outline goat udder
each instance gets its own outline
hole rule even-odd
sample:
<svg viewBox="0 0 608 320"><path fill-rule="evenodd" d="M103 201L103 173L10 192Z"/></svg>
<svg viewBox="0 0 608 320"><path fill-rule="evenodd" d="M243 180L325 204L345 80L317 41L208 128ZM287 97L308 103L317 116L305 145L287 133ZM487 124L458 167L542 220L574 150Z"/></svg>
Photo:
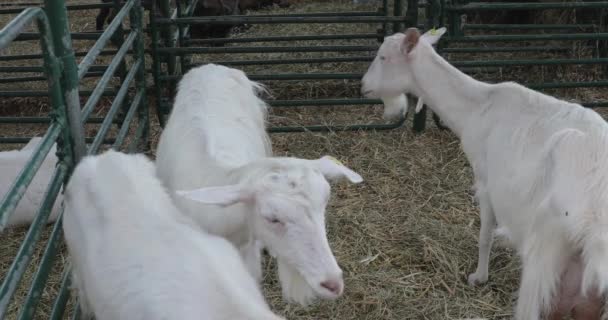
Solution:
<svg viewBox="0 0 608 320"><path fill-rule="evenodd" d="M583 263L578 253L569 260L560 280L560 285L556 294L554 307L547 318L549 320L561 320L564 316L571 315L576 320L598 320L600 319L604 301L603 297L595 290L590 290L585 297L581 291L581 284L583 269Z"/></svg>

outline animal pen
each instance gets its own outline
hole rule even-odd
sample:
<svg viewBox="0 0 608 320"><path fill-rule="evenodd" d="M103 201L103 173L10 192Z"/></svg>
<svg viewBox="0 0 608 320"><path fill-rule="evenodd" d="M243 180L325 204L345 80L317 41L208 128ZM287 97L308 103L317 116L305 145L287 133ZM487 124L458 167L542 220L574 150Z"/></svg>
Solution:
<svg viewBox="0 0 608 320"><path fill-rule="evenodd" d="M57 142L59 161L36 218L27 231L15 234L16 246L4 246L12 235L0 235L1 254L0 319L80 318L70 291L69 264L64 261L60 217L47 231L46 220L57 197L79 158L110 147L131 152L153 151L156 136L169 113L178 79L191 67L206 63L218 63L244 70L250 78L266 84L271 94L266 101L271 105L270 130L279 153L338 151L368 172L367 185L382 184L364 191L375 196L348 203L339 197L333 208L344 216L329 220L329 232L343 230L349 235L331 235L330 240L337 248L339 262L347 274L347 296L333 306L328 302L308 312L283 306L278 300L272 280L265 280L265 288L274 294L269 299L273 307L281 307L290 319L328 318L337 319L443 319L484 316L494 319L509 318L510 291L518 275L507 251L495 253L493 262L514 273L494 280L502 288L469 289L461 279L472 267L476 253L470 229L475 211L469 199L468 187L470 173L456 144L441 150L431 150L430 141L453 141L449 133L430 130L421 135L399 132L406 118L387 124L378 117L381 101L360 98L359 82L384 36L414 25L424 29L447 25L449 32L436 49L454 65L480 80L493 82L513 80L592 108L608 106L608 67L608 1L556 1L481 2L450 0L384 0L356 6L350 1L293 1L292 7L230 16L192 17L196 0L160 1L149 13L149 25L138 0L112 2L47 0L24 10L23 6L0 7L4 27L0 32L0 102L2 106L0 140L6 150L37 135L45 136L0 205L1 231L53 144ZM191 39L189 29L201 24L248 26L226 38ZM111 7L118 13L103 33L86 30L96 8ZM415 131L422 131L426 124L426 108L413 117ZM499 21L501 12L533 12L525 18ZM430 217L419 221L402 212L411 207ZM328 145L328 136L344 142ZM378 215L374 203L386 205ZM384 180L388 174L397 175L393 180ZM450 244L462 242L458 251ZM396 183L398 191L386 189ZM320 136L314 131L330 131Z"/></svg>

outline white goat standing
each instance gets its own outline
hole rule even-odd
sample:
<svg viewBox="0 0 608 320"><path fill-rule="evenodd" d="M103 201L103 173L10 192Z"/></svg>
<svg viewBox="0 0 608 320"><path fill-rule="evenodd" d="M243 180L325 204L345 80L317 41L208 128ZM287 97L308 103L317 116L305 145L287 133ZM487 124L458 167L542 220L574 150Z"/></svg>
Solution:
<svg viewBox="0 0 608 320"><path fill-rule="evenodd" d="M33 221L43 200L46 190L54 172L57 161L55 144L51 149L35 175L22 199L19 202L15 210L9 218L7 225L9 228L27 225ZM0 152L0 197L4 197L18 175L26 164L38 144L42 141L42 137L33 137L21 150L4 151ZM62 200L62 196L60 192L46 223L54 222L56 220Z"/></svg>
<svg viewBox="0 0 608 320"><path fill-rule="evenodd" d="M239 248L252 275L261 280L261 247L266 247L278 261L279 276L285 299L306 305L316 297L331 299L339 297L343 291L342 273L328 244L325 228L325 208L330 196L330 187L326 179L346 178L355 183L362 182L362 177L329 157L313 160L271 157L271 147L265 126L267 106L256 94L262 87L249 79L242 71L217 65L209 64L189 70L180 82L173 109L159 142L156 161L158 175L172 193L178 207L211 233L228 239ZM200 203L221 205L226 207L206 206Z"/></svg>
<svg viewBox="0 0 608 320"><path fill-rule="evenodd" d="M476 196L480 206L481 226L479 242L479 259L477 269L469 278L470 285L487 281L489 255L492 242L492 232L496 225L507 234L523 260L523 272L515 316L518 320L533 320L543 316L557 316L561 313L569 313L581 297L594 303L574 307L576 317L592 315L599 317L600 297L608 292L608 138L608 126L598 114L577 104L565 102L513 83L489 84L477 81L453 67L434 51L431 45L437 42L446 28L430 31L421 36L416 28L387 37L362 81L362 93L369 97L397 97L405 92L416 95L431 107L460 139L474 172Z"/></svg>
<svg viewBox="0 0 608 320"><path fill-rule="evenodd" d="M223 238L207 234L177 209L155 174L154 164L143 155L128 155L113 151L108 151L102 155L85 157L76 168L66 189L65 203L66 207L63 224L67 246L71 257L73 280L79 294L79 300L84 314L100 320L130 320L195 319L224 320L238 319L261 320L283 320L269 309L256 282L248 272L236 248Z"/></svg>

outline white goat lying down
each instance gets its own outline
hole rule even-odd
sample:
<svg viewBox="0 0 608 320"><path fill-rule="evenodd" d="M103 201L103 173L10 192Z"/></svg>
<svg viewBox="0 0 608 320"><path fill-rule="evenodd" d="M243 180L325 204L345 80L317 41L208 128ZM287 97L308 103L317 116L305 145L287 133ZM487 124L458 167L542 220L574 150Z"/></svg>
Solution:
<svg viewBox="0 0 608 320"><path fill-rule="evenodd" d="M52 177L57 162L56 151L56 145L53 145L21 200L13 213L9 218L7 226L12 227L22 226L30 224L34 219L43 200L45 192ZM41 137L33 137L21 150L4 151L0 152L0 198L3 198L13 183L15 179L21 171L42 139ZM55 222L58 214L62 199L61 193L60 193L49 216L47 223Z"/></svg>
<svg viewBox="0 0 608 320"><path fill-rule="evenodd" d="M83 312L100 320L123 320L199 319L220 320L241 319L276 320L283 319L272 312L267 305L256 282L248 272L236 248L223 238L207 234L178 210L156 176L153 163L143 155L128 155L113 151L108 151L102 155L85 157L76 168L66 190L66 207L63 224L67 246L72 260L72 272Z"/></svg>
<svg viewBox="0 0 608 320"><path fill-rule="evenodd" d="M453 67L434 51L431 45L439 40L445 28L421 34L416 28L387 37L362 81L362 93L369 97L397 97L405 92L416 95L429 105L461 140L463 148L474 171L476 196L480 206L481 226L479 245L479 260L477 270L468 278L471 284L487 282L489 254L492 242L492 232L496 225L507 234L523 261L523 272L515 316L519 320L533 320L542 317L558 317L572 310L577 317L599 317L602 296L608 292L608 126L598 114L577 104L565 102L514 83L489 84L477 81Z"/></svg>
<svg viewBox="0 0 608 320"><path fill-rule="evenodd" d="M332 299L339 297L343 291L342 273L328 244L325 228L325 208L330 196L330 187L326 179L346 178L355 184L362 181L361 176L329 157L313 160L291 158L271 157L271 145L265 128L266 104L255 95L262 89L260 85L249 80L242 71L217 65L209 64L189 70L180 81L173 109L159 142L156 161L158 176L172 193L177 206L210 233L227 238L238 247L252 275L259 281L261 277L261 247L266 247L278 260L278 269L284 298L305 305L317 297ZM201 203L221 205L225 207L201 205Z"/></svg>

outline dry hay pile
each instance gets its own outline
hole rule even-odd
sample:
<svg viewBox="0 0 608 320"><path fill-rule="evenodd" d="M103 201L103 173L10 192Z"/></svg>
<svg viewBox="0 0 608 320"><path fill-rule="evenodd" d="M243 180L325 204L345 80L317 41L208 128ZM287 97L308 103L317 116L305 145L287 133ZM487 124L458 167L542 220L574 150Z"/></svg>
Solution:
<svg viewBox="0 0 608 320"><path fill-rule="evenodd" d="M324 301L307 308L284 304L271 261L265 265L264 292L273 309L291 319L462 319L471 318L506 319L511 315L513 296L519 277L519 262L508 249L496 248L491 255L489 283L475 289L466 284L466 276L474 271L477 257L478 212L472 201L471 184L471 171L456 137L429 124L427 131L419 135L412 134L409 124L404 128L385 132L300 133L271 135L276 154L310 158L330 154L340 158L347 165L362 174L366 181L360 185L336 184L327 213L327 228L331 246L344 273L346 287L344 296L333 302ZM341 106L330 107L275 109L270 117L273 124L290 125L379 122L380 106ZM266 82L275 99L357 97L359 92L358 81L329 80L322 81ZM255 25L245 32L233 36L317 34L373 32L377 26L361 24L333 25L292 25ZM368 63L318 65L254 66L243 68L247 73L364 72ZM199 56L194 61L205 62L223 60L345 56L370 54L365 53L284 54L280 53ZM14 230L0 236L0 277L3 278L23 238L25 230ZM272 13L324 11L341 11L349 8L351 1L320 1L297 0L291 9L272 9ZM57 289L66 255L64 250L43 294L43 299L36 317L42 319L50 312L51 300ZM92 29L94 10L72 23L73 30L85 26ZM14 301L8 319L15 319L20 305L27 291L23 285ZM375 40L348 40L332 44L373 44ZM257 43L253 45L320 45L316 42L303 41L297 44ZM152 137L153 153L160 130L155 122ZM529 74L519 71L517 80L527 80ZM25 277L30 279L34 270L32 266ZM39 246L34 263L43 249ZM33 106L32 113L43 111Z"/></svg>

